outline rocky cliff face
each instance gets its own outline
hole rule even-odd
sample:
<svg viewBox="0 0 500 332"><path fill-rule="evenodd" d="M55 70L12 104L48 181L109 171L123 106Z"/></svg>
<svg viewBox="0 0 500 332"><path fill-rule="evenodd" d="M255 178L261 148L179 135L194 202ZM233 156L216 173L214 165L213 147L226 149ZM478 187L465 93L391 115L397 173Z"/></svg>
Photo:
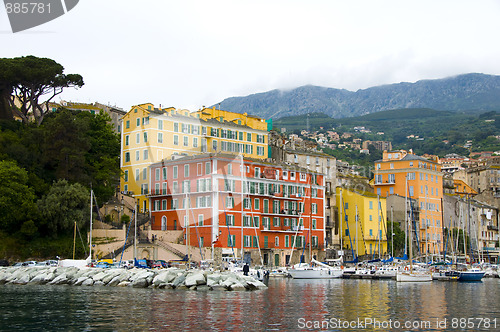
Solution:
<svg viewBox="0 0 500 332"><path fill-rule="evenodd" d="M346 90L312 86L304 86L285 91L277 90L241 97L228 98L221 102L221 109L243 113L245 112L266 118L273 118L317 112L321 112L336 118L349 117L372 113L384 110L410 108L429 108L439 110L451 110L455 111L468 110L500 110L500 76L480 74L466 74L458 76L434 80L423 80L412 83L401 83L379 86L361 90L354 92Z"/></svg>

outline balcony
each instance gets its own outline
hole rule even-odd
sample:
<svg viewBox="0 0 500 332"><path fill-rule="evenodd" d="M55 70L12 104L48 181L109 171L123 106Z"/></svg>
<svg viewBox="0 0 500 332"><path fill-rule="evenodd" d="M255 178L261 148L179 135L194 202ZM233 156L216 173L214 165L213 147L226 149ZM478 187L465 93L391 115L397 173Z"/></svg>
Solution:
<svg viewBox="0 0 500 332"><path fill-rule="evenodd" d="M498 226L490 225L488 225L487 228L487 230L496 231L500 230L499 229Z"/></svg>
<svg viewBox="0 0 500 332"><path fill-rule="evenodd" d="M386 186L395 185L395 182L392 182L387 181L383 182L375 182L375 185L378 186Z"/></svg>

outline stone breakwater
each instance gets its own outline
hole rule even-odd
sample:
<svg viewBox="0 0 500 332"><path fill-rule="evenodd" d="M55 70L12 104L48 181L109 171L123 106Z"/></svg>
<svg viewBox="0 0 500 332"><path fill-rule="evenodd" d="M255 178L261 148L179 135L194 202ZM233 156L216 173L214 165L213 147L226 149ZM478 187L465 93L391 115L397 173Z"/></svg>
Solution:
<svg viewBox="0 0 500 332"><path fill-rule="evenodd" d="M148 287L164 289L214 290L222 290L239 291L263 289L268 288L265 284L249 276L243 276L227 271L222 272L199 270L183 270L176 268L171 268L158 270L142 269L109 269L65 267L7 267L0 269L0 284L17 284L21 285L30 284L66 285L81 286L111 286L144 288Z"/></svg>

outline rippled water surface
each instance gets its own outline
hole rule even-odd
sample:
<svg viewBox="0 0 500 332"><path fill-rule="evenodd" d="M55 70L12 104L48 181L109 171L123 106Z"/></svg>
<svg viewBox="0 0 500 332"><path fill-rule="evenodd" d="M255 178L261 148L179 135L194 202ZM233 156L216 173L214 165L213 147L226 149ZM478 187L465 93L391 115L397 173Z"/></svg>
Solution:
<svg viewBox="0 0 500 332"><path fill-rule="evenodd" d="M359 325L370 321L379 323L382 330L388 330L388 324L392 324L393 330L432 330L439 331L452 330L452 322L470 325L465 330L500 331L500 279L486 279L480 283L436 282L428 283L397 283L393 281L369 280L313 280L271 279L267 290L248 292L209 291L204 292L173 290L122 288L116 287L86 287L35 285L0 285L0 331L147 331L219 331L236 330L257 331L319 329L336 331L359 330L373 330L373 325ZM393 328L397 321L401 324L399 329ZM487 329L485 318L491 320ZM460 318L472 318L467 323Z"/></svg>

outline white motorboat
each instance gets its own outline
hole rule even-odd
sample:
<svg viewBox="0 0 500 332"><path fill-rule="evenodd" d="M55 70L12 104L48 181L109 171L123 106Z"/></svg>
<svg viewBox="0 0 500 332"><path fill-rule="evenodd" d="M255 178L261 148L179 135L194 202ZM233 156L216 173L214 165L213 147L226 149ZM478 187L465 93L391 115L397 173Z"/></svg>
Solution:
<svg viewBox="0 0 500 332"><path fill-rule="evenodd" d="M397 271L396 276L396 281L401 282L425 282L432 281L433 279L432 274L428 271L421 269L423 270L416 270L412 268L412 265L408 266L410 267L407 266L402 270Z"/></svg>
<svg viewBox="0 0 500 332"><path fill-rule="evenodd" d="M342 269L337 266L330 266L326 264L317 261L313 259L311 262L313 264L303 263L297 264L293 266L293 268L288 269L288 273L295 279L325 279L342 278Z"/></svg>

